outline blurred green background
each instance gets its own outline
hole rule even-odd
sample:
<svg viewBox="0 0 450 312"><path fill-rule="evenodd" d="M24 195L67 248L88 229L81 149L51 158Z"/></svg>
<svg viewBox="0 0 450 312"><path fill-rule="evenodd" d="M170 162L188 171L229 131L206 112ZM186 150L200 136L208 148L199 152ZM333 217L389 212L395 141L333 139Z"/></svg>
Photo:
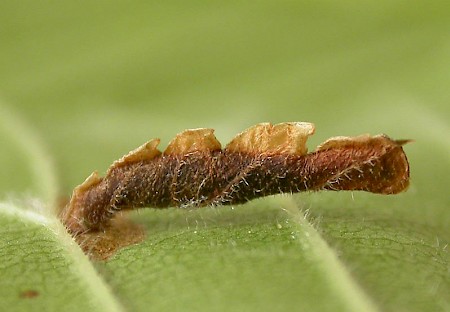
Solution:
<svg viewBox="0 0 450 312"><path fill-rule="evenodd" d="M175 134L186 128L212 127L223 144L245 128L259 122L308 121L316 123L316 134L309 142L310 150L330 136L385 133L395 138L412 138L417 142L406 147L412 163L412 191L433 200L440 189L438 185L448 185L450 141L449 137L450 97L450 6L448 1L344 1L257 1L253 2L155 1L84 1L70 2L2 1L0 8L0 99L3 106L8 105L41 139L56 165L61 194L65 195L96 168L103 173L111 162L148 139L160 136L162 149ZM2 189L14 192L26 185L20 175L8 174L9 179L2 179ZM17 156L3 155L1 160L12 163L5 169L16 173ZM12 134L6 141L17 140Z"/></svg>
<svg viewBox="0 0 450 312"><path fill-rule="evenodd" d="M216 129L216 136L224 145L239 131L259 122L308 121L316 123L316 135L309 140L310 150L330 136L386 133L394 138L413 138L416 142L405 147L411 163L411 187L407 193L392 198L356 193L354 202L349 194L315 194L301 197L316 217L358 220L368 218L391 220L393 228L402 227L406 234L424 228L430 240L437 239L437 245L448 242L450 217L449 206L450 144L449 129L450 107L450 1L388 1L139 1L1 1L0 6L0 104L3 126L0 136L4 151L0 156L3 167L0 181L1 195L29 192L39 187L39 176L30 176L27 170L34 156L19 153L21 146L38 145L54 161L59 195L66 196L95 169L104 172L112 161L151 138L161 137L161 150L175 134L186 128L207 127ZM324 235L333 243L332 235Z"/></svg>
<svg viewBox="0 0 450 312"><path fill-rule="evenodd" d="M413 138L419 141L448 141L448 131L450 70L449 1L281 1L222 2L188 1L79 1L75 2L33 1L2 1L0 8L0 95L3 102L14 107L43 137L57 163L64 192L68 191L95 168L105 169L110 161L149 138L162 137L162 146L183 128L212 127L223 143L248 126L264 121L311 121L317 125L316 135L312 140L311 147L330 136L384 132L396 138Z"/></svg>

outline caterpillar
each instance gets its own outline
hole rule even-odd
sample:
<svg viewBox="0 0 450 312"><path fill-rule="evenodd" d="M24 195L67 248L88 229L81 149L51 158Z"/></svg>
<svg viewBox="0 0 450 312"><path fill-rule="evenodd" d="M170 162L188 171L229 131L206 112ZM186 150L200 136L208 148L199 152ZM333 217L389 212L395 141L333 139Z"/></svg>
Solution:
<svg viewBox="0 0 450 312"><path fill-rule="evenodd" d="M119 211L145 207L163 208L174 207L241 204L256 198L281 193L293 193L305 191L334 190L364 191L382 194L396 194L407 189L409 182L409 164L402 146L410 140L394 140L385 135L362 135L354 137L333 137L318 146L314 152L308 153L305 141L315 132L314 124L306 122L287 122L279 124L261 123L251 127L234 137L223 149L214 135L214 129L202 128L185 130L177 135L168 145L164 152L158 150L159 139L150 140L113 163L102 178L96 170L80 185L74 188L70 201L61 214L62 221L72 235L105 229L113 216Z"/></svg>

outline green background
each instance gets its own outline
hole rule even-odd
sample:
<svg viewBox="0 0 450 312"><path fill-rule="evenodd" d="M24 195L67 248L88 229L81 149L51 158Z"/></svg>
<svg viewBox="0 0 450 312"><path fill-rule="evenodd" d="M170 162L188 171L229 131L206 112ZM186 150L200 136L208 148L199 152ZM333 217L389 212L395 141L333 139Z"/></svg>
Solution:
<svg viewBox="0 0 450 312"><path fill-rule="evenodd" d="M450 6L447 1L231 1L73 1L1 1L0 10L0 138L1 145L0 206L0 304L17 311L40 307L74 309L82 303L92 310L232 310L262 310L285 309L361 311L437 311L450 309L449 255L447 245L449 241L450 109ZM146 242L124 249L107 262L89 262L55 219L55 203L64 198L95 169L104 172L111 162L149 139L159 136L162 150L175 134L187 128L212 127L223 146L237 133L254 124L265 122L308 121L316 124L316 134L308 142L310 150L330 136L385 133L394 138L416 140L405 147L411 166L411 185L409 191L394 197L360 193L318 193L260 199L242 206L193 210L142 210L134 218L148 229ZM35 287L40 296L25 299L20 293Z"/></svg>

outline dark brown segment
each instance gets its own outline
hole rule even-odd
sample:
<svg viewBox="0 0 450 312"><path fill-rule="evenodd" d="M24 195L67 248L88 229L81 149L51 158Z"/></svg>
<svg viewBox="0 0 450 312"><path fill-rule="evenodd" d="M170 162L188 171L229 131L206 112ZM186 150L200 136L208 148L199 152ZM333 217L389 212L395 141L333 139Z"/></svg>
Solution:
<svg viewBox="0 0 450 312"><path fill-rule="evenodd" d="M164 155L151 159L112 168L101 182L91 187L82 195L72 200L63 219L69 230L74 234L91 230L99 230L108 225L108 221L116 211L144 207L154 207L222 205L243 203L258 197L281 193L293 193L310 190L360 190L384 194L394 194L407 189L409 178L409 166L401 145L404 141L394 141L382 135L346 144L339 143L306 155L275 155L244 153L224 150L192 152L186 155Z"/></svg>

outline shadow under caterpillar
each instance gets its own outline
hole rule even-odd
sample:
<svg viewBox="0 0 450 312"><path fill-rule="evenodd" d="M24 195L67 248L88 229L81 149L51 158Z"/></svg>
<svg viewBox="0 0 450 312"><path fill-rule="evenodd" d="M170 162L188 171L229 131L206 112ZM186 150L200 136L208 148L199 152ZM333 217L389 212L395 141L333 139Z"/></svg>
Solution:
<svg viewBox="0 0 450 312"><path fill-rule="evenodd" d="M74 235L90 231L103 230L117 211L145 207L163 208L170 207L240 204L259 197L282 193L294 193L304 191L333 190L358 190L384 194L395 194L405 190L409 183L409 165L402 147L409 140L393 140L384 135L348 137L333 137L318 146L314 152L307 153L306 140L314 131L314 125L306 122L292 122L273 125L269 123L258 124L239 134L223 149L213 134L214 130L205 128L186 130L177 135L163 153L158 150L159 139L151 140L113 163L103 178L95 171L83 183L75 188L69 203L62 212L61 217L68 230Z"/></svg>

